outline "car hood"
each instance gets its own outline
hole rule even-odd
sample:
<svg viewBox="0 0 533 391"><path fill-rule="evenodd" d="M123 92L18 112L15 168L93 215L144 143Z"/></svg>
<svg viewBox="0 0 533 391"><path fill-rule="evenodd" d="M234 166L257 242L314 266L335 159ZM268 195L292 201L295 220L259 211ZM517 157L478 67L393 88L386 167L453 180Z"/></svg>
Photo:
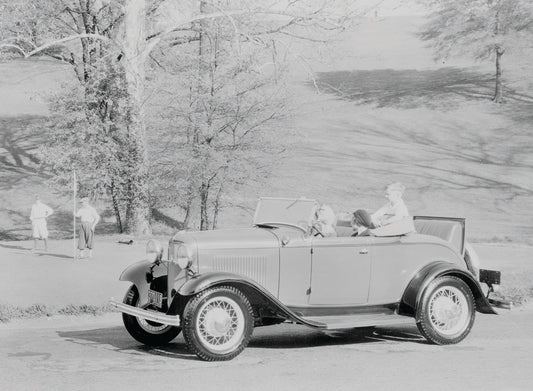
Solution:
<svg viewBox="0 0 533 391"><path fill-rule="evenodd" d="M214 230L208 231L178 232L171 240L188 243L194 243L199 250L204 249L219 249L258 248L276 248L280 246L279 240L272 230L268 228L262 228L255 227L251 228L231 229Z"/></svg>

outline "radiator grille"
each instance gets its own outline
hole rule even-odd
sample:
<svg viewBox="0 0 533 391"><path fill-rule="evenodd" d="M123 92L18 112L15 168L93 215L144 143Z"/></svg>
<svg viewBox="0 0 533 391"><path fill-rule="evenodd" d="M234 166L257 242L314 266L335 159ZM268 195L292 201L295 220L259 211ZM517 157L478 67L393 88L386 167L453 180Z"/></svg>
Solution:
<svg viewBox="0 0 533 391"><path fill-rule="evenodd" d="M248 277L260 284L264 286L266 281L266 275L267 267L266 256L215 256L213 260L213 269L219 271L225 271L243 275Z"/></svg>

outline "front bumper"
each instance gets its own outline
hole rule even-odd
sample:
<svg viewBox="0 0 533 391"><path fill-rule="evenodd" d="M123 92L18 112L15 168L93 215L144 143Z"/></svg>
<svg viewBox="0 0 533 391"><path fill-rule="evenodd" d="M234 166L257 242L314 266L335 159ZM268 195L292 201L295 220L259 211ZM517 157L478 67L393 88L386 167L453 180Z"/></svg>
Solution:
<svg viewBox="0 0 533 391"><path fill-rule="evenodd" d="M177 315L167 315L163 313L151 310L147 310L111 300L109 303L112 307L116 308L123 313L124 313L158 323L163 324L179 327L180 325L180 317Z"/></svg>

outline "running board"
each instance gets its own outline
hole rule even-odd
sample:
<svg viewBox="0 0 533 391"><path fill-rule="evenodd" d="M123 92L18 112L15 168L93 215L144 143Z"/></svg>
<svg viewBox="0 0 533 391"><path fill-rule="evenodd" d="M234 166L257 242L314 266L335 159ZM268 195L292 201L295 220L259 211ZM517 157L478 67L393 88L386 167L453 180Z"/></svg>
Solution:
<svg viewBox="0 0 533 391"><path fill-rule="evenodd" d="M341 329L348 329L362 327L391 325L408 324L414 324L414 318L395 314L357 314L353 315L333 316L314 316L302 317L303 320L317 324L319 328L328 330Z"/></svg>
<svg viewBox="0 0 533 391"><path fill-rule="evenodd" d="M161 312L143 309L122 303L116 302L112 300L108 302L112 307L116 308L123 313L124 313L140 318L158 323L179 327L180 325L180 320L179 316L175 315L167 315Z"/></svg>

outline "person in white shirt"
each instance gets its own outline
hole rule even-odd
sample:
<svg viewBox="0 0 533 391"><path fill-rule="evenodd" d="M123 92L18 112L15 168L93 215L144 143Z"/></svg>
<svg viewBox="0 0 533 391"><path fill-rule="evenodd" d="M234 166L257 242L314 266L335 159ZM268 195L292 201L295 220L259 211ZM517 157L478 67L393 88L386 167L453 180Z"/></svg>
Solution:
<svg viewBox="0 0 533 391"><path fill-rule="evenodd" d="M94 231L96 226L100 219L100 217L95 208L90 205L87 197L81 198L81 208L76 212L74 212L75 217L79 217L81 221L78 232L79 239L78 240L78 251L77 258L84 258L84 251L87 247L89 253L88 255L91 259L92 254Z"/></svg>
<svg viewBox="0 0 533 391"><path fill-rule="evenodd" d="M387 185L385 196L389 202L375 212L371 217L373 224L377 227L384 226L403 219L409 216L408 210L402 198L403 194L405 190L405 186L398 182Z"/></svg>
<svg viewBox="0 0 533 391"><path fill-rule="evenodd" d="M40 198L38 195L35 202L32 206L31 210L30 219L32 223L33 237L33 246L32 251L35 252L37 247L37 240L44 240L45 251L48 251L48 239L49 233L47 229L47 225L46 218L53 214L53 209L41 202Z"/></svg>

